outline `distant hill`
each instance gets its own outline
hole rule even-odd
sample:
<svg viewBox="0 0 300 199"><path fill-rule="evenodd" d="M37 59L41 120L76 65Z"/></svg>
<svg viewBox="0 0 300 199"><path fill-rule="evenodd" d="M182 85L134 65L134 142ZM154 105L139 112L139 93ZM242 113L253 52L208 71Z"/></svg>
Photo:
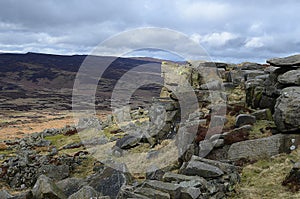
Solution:
<svg viewBox="0 0 300 199"><path fill-rule="evenodd" d="M0 56L0 98L1 102L0 109L11 109L13 108L23 110L38 108L48 107L48 105L53 108L62 109L66 108L70 109L72 90L76 74L87 55L71 55L73 56L48 54L30 53L22 54L2 53ZM99 87L97 91L99 98L98 104L103 105L101 103L110 98L114 86L117 81L123 74L139 65L154 63L155 64L160 65L162 60L151 58L123 58L100 56L96 56L97 64L106 63L108 59L110 60L114 60L105 71L99 83ZM144 89L148 92L149 96L157 94L159 87L156 86L152 87L151 86ZM160 67L156 67L152 69L154 73L160 73ZM40 104L41 100L36 104L36 99L43 99L46 103ZM25 101L28 103L21 103Z"/></svg>

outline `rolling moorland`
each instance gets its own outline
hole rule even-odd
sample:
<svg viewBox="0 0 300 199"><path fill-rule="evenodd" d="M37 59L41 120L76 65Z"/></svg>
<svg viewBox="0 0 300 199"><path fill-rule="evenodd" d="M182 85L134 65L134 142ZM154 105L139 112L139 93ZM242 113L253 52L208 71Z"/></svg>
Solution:
<svg viewBox="0 0 300 199"><path fill-rule="evenodd" d="M65 56L29 53L25 54L0 54L1 119L0 124L0 175L1 185L0 198L69 198L73 199L92 198L258 198L299 198L300 182L300 151L297 147L300 143L300 117L299 113L300 99L300 55L267 60L266 64L249 63L233 64L195 61L183 63L177 63L149 58L125 58L97 57L98 63L114 60L99 81L96 94L96 117L74 120L71 113L72 105L72 93L74 77L86 56ZM113 115L110 109L111 95L115 84L126 72L141 64L153 64L152 73L163 78L164 85L147 85L139 88L132 97L130 103L130 117L121 122L117 119L124 116L124 109ZM181 111L182 103L190 101L195 93L197 102L185 112ZM193 89L193 95L184 89L176 90L186 78ZM101 125L101 130L95 127L99 121ZM146 71L136 71L137 76Z"/></svg>

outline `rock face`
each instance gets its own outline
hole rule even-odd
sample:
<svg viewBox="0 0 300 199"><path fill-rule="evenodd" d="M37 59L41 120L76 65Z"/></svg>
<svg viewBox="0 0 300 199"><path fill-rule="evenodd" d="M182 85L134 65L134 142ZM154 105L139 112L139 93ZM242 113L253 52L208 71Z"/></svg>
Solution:
<svg viewBox="0 0 300 199"><path fill-rule="evenodd" d="M87 179L88 183L88 185L92 187L98 192L102 194L102 195L109 196L112 198L116 198L120 191L122 186L126 185L130 180L126 175L120 171L107 167L102 172L94 174Z"/></svg>
<svg viewBox="0 0 300 199"><path fill-rule="evenodd" d="M186 163L186 165L183 165L183 166L180 170L181 173L187 175L197 175L201 177L209 178L216 177L220 176L224 174L222 170L219 169L219 168L212 165L197 161L193 160L189 161L191 162Z"/></svg>
<svg viewBox="0 0 300 199"><path fill-rule="evenodd" d="M254 80L249 80L245 83L246 85L246 101L248 105L253 108L267 108L272 111L274 120L277 127L280 132L297 132L300 128L299 121L300 123L300 115L298 112L299 108L300 96L300 55L294 55L289 57L272 59L267 61L271 66L264 69L265 74L269 76L263 79L259 78L255 78Z"/></svg>
<svg viewBox="0 0 300 199"><path fill-rule="evenodd" d="M280 97L276 101L274 117L275 123L277 127L281 132L296 131L300 129L300 87L289 87L282 90L281 93Z"/></svg>
<svg viewBox="0 0 300 199"><path fill-rule="evenodd" d="M268 63L274 66L281 66L279 67L286 66L296 66L294 67L300 66L300 55L295 55L291 56L283 58L275 58L268 60L267 59L267 63Z"/></svg>
<svg viewBox="0 0 300 199"><path fill-rule="evenodd" d="M244 125L252 125L256 122L256 118L254 116L247 114L241 114L236 117L236 121L235 125L236 127L240 127Z"/></svg>
<svg viewBox="0 0 300 199"><path fill-rule="evenodd" d="M62 191L62 190L59 189L52 180L44 175L41 175L38 179L32 190L33 197L36 199L42 199L46 198L53 199L67 199L67 198Z"/></svg>
<svg viewBox="0 0 300 199"><path fill-rule="evenodd" d="M244 141L232 144L228 152L228 159L233 160L237 160L245 158L253 159L258 160L256 159L266 158L285 152L291 152L289 151L296 149L293 147L296 147L299 143L300 135L287 135L280 134L272 136L269 137L251 140Z"/></svg>
<svg viewBox="0 0 300 199"><path fill-rule="evenodd" d="M300 71L299 69L297 70L292 70L287 72L283 74L278 76L278 82L282 84L291 85L295 85L300 86Z"/></svg>
<svg viewBox="0 0 300 199"><path fill-rule="evenodd" d="M69 197L67 198L70 199L84 199L95 198L99 195L98 194L92 187L89 186L85 186L83 187L77 192L73 194Z"/></svg>

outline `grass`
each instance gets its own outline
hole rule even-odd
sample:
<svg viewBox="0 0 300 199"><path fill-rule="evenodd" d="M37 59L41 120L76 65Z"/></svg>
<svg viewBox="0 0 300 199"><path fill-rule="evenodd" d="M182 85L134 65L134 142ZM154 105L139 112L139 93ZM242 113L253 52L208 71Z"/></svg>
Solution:
<svg viewBox="0 0 300 199"><path fill-rule="evenodd" d="M283 181L290 171L293 165L290 160L296 161L300 161L300 148L290 154L280 154L269 159L260 160L253 164L247 166L243 168L241 176L241 183L236 186L237 194L228 198L234 199L243 198L243 199L272 198L276 198L280 199L284 198L287 199L300 198L300 192L296 193L292 193L285 187L281 185L282 181Z"/></svg>
<svg viewBox="0 0 300 199"><path fill-rule="evenodd" d="M80 142L81 139L80 138L78 134L77 134L70 136L66 136L62 134L57 134L57 135L45 137L45 140L47 140L51 142L53 146L55 146L59 149L68 144L70 144L76 142Z"/></svg>
<svg viewBox="0 0 300 199"><path fill-rule="evenodd" d="M275 127L275 123L272 121L263 120L259 120L252 126L252 130L250 132L250 136L249 134L250 139L256 139L270 136L272 135L271 131L266 129L266 128L271 127L271 128Z"/></svg>
<svg viewBox="0 0 300 199"><path fill-rule="evenodd" d="M84 178L92 174L93 172L94 162L97 160L91 156L89 156L84 160L83 160L81 164L75 168L72 172L71 177Z"/></svg>

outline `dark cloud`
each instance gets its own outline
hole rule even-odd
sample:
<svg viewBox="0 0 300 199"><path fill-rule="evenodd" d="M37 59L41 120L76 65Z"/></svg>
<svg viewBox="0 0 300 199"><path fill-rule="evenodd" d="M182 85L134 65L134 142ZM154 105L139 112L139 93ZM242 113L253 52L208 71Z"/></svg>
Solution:
<svg viewBox="0 0 300 199"><path fill-rule="evenodd" d="M37 1L33 0L18 1L14 0L2 0L0 4L0 51L13 52L25 52L29 51L66 54L81 53L88 53L101 42L117 33L139 27L154 27L169 28L181 32L196 41L206 49L213 59L221 59L225 61L238 61L247 59L262 62L267 58L287 55L300 52L300 31L298 10L300 2L295 0L262 1L256 0L249 1L217 0L212 1L208 0L203 1L189 0L172 1L166 0L155 1L145 0L133 0L129 1L117 0L112 1L96 0L72 0L68 1L54 0ZM156 40L163 43L163 38ZM141 40L147 41L146 37Z"/></svg>

